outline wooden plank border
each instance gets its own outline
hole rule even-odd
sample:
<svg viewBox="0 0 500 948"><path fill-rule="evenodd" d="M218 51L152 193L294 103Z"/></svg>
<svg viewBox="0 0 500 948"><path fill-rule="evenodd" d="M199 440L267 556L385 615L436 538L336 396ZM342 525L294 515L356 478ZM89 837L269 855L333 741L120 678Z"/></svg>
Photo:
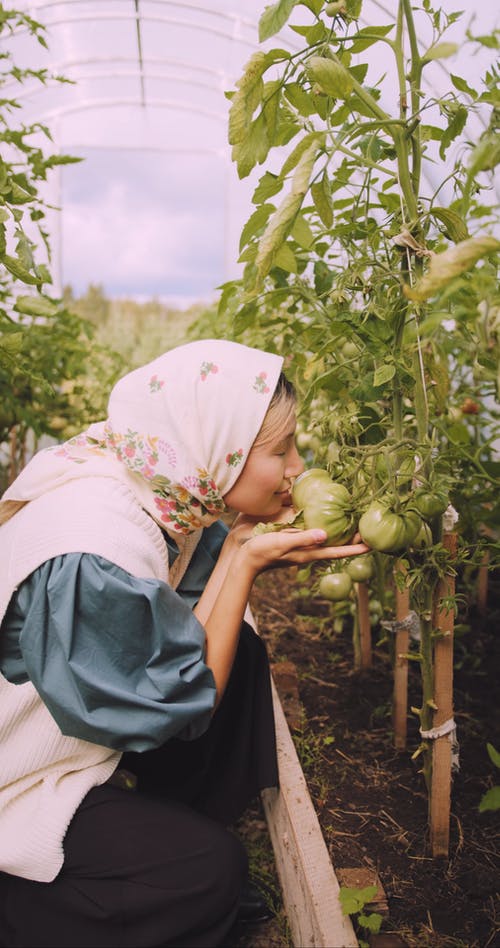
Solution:
<svg viewBox="0 0 500 948"><path fill-rule="evenodd" d="M350 918L342 913L339 897L340 887L333 868L275 685L272 681L280 783L280 789L267 789L262 792L262 800L282 891L283 901L295 948L357 948L358 944Z"/></svg>

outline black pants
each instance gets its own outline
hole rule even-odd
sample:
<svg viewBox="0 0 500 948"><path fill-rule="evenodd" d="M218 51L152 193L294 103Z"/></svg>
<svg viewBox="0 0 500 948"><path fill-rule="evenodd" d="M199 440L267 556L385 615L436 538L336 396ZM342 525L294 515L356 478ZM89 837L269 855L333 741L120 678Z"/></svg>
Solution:
<svg viewBox="0 0 500 948"><path fill-rule="evenodd" d="M64 842L65 862L54 882L40 883L0 873L0 944L6 948L32 948L54 946L78 948L140 948L144 946L210 947L223 944L236 918L241 887L247 873L246 854L235 834L228 828L263 787L278 785L274 725L267 656L263 642L244 624L231 676L223 699L206 734L192 742L172 740L157 750L141 754L125 753L120 764L137 775L137 790L131 791L109 784L90 790L72 820Z"/></svg>

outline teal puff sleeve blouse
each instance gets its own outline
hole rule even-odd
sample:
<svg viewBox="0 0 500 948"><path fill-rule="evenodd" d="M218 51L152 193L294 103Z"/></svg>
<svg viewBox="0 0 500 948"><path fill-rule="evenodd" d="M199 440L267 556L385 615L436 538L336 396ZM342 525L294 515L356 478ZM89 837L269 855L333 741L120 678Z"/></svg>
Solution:
<svg viewBox="0 0 500 948"><path fill-rule="evenodd" d="M13 596L3 622L0 639L0 672L15 685L30 679L64 734L123 751L144 751L157 747L173 736L191 740L204 733L210 722L216 696L213 674L204 662L205 632L192 611L210 575L226 533L224 525L219 522L205 530L177 591L158 579L138 579L103 558L92 554L63 554L43 564L24 581ZM171 564L177 554L175 545L166 536Z"/></svg>

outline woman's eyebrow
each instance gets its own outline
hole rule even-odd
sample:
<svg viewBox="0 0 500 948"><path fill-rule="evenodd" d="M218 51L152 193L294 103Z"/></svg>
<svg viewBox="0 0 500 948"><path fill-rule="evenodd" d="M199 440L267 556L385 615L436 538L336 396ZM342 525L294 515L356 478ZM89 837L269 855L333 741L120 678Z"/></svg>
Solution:
<svg viewBox="0 0 500 948"><path fill-rule="evenodd" d="M283 435L277 442L277 446L285 445L288 442L295 437L296 431L295 427L289 432Z"/></svg>

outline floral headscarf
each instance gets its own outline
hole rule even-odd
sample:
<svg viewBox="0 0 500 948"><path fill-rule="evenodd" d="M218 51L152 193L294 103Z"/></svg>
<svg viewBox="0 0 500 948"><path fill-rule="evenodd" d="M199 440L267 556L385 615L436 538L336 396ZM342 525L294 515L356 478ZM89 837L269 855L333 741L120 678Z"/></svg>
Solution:
<svg viewBox="0 0 500 948"><path fill-rule="evenodd" d="M282 357L225 340L202 340L178 347L122 378L111 391L107 420L92 425L84 432L64 443L38 452L4 494L1 501L29 501L69 480L90 476L114 476L130 485L142 505L164 529L175 534L188 534L215 521L225 509L223 498L237 480L267 411L282 367Z"/></svg>

